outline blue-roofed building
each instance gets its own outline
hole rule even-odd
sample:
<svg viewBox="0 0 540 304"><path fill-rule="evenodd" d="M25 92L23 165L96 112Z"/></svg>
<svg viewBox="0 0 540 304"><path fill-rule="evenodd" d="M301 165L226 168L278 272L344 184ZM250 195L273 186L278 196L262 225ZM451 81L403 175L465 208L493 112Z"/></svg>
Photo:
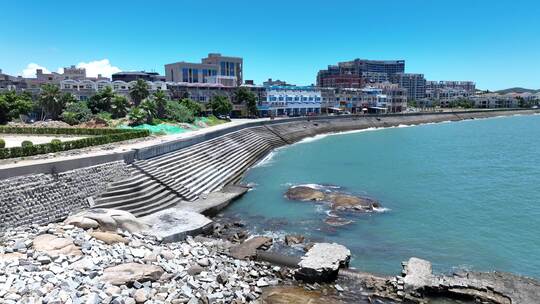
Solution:
<svg viewBox="0 0 540 304"><path fill-rule="evenodd" d="M296 116L315 115L320 114L321 104L321 91L317 88L313 86L266 86L266 99L262 100L258 103L258 109L261 116Z"/></svg>

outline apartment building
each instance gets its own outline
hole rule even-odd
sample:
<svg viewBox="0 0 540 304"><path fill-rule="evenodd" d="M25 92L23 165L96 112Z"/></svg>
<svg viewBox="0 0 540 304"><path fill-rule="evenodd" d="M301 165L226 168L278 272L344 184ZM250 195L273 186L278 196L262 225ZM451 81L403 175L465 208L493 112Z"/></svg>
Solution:
<svg viewBox="0 0 540 304"><path fill-rule="evenodd" d="M178 62L165 65L165 75L166 81L180 83L178 82L191 83L206 83L221 84L227 86L240 86L243 82L243 59L240 57L223 56L218 53L211 53L205 58L201 59L201 63Z"/></svg>
<svg viewBox="0 0 540 304"><path fill-rule="evenodd" d="M398 86L407 90L407 96L408 100L418 100L426 98L426 81L423 74L403 73L396 73L389 76L390 82L398 85Z"/></svg>

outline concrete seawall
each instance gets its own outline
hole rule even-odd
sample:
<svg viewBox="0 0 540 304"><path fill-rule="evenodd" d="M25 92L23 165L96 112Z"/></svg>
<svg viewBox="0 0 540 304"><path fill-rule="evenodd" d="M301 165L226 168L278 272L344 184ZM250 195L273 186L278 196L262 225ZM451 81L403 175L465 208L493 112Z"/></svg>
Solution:
<svg viewBox="0 0 540 304"><path fill-rule="evenodd" d="M540 112L539 110L480 111L369 116L335 116L304 118L257 122L225 129L192 138L168 142L142 149L127 151L109 156L86 157L81 163L71 160L0 170L0 212L3 224L10 225L58 221L75 209L89 207L86 198L93 197L98 207L124 209L141 217L178 204L191 204L200 197L239 181L249 168L273 149L319 134L374 128L482 118L520 114L526 115Z"/></svg>

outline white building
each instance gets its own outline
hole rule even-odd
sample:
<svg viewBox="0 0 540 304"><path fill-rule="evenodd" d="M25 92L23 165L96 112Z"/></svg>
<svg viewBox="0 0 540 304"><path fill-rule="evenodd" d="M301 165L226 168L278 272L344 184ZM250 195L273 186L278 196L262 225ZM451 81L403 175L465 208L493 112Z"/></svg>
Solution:
<svg viewBox="0 0 540 304"><path fill-rule="evenodd" d="M258 108L262 116L282 116L280 115L297 116L319 114L321 107L321 91L315 87L309 86L270 86L266 88L266 99L258 103Z"/></svg>

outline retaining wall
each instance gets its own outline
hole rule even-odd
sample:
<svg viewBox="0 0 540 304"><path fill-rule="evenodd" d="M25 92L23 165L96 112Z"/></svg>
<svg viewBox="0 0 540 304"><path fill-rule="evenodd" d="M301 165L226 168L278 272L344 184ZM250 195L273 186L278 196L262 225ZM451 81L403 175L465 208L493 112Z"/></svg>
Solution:
<svg viewBox="0 0 540 304"><path fill-rule="evenodd" d="M32 224L44 224L64 219L70 212L89 207L88 197L95 197L104 190L109 182L127 177L129 172L123 160L109 163L72 170L56 174L34 174L1 180L0 185L0 231L7 227Z"/></svg>

